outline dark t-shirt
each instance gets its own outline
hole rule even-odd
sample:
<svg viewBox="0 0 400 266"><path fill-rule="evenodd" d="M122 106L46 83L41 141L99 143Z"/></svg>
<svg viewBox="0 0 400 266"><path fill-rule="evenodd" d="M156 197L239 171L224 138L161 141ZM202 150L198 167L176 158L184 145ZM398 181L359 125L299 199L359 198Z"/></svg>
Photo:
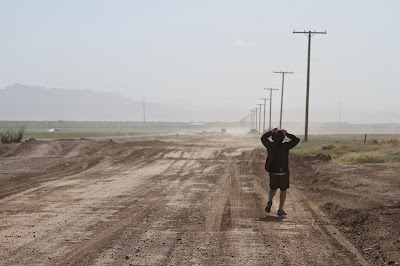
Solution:
<svg viewBox="0 0 400 266"><path fill-rule="evenodd" d="M261 137L261 141L266 148L268 152L268 157L273 157L271 164L269 173L289 173L289 169L288 165L289 161L288 157L289 153L289 150L296 146L300 141L300 139L293 135L288 133L286 135L291 141L281 143L277 142L274 142L269 139L273 131L269 131Z"/></svg>

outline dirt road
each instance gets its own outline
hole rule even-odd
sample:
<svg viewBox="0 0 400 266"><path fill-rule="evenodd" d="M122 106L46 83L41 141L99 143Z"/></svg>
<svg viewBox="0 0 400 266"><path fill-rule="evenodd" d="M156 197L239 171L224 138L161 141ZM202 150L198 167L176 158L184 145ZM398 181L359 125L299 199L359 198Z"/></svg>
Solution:
<svg viewBox="0 0 400 266"><path fill-rule="evenodd" d="M296 181L301 173L292 172L293 184L289 190L286 207L287 217L283 218L276 216L277 200L273 206L273 211L267 215L264 210L267 201L268 183L267 175L262 169L265 157L258 138L220 137L164 136L154 137L106 140L89 140L85 139L46 141L27 141L21 144L3 145L0 150L0 265L131 265L175 265L180 264L231 265L367 265L374 262L365 260L365 254L346 237L320 207L296 186Z"/></svg>

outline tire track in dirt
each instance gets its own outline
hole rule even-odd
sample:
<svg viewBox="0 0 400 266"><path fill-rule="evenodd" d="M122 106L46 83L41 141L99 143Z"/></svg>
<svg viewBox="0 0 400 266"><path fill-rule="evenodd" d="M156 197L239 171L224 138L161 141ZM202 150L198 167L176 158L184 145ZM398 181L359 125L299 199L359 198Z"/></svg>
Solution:
<svg viewBox="0 0 400 266"><path fill-rule="evenodd" d="M135 202L135 206L142 203L144 204L149 201L158 208L151 207L148 209L150 213L154 212L153 214L155 217L165 215L165 213L155 210L158 209L160 210L164 209L163 204L165 205L165 198L161 198L158 200L154 200L155 195L165 194L167 190L168 194L175 195L177 192L169 191L168 184L164 184L162 178L166 176L162 175L157 175L149 179L147 183L142 185L139 191L132 194L140 194L135 196L141 199L136 201ZM107 234L100 234L109 240L117 237L125 227L129 227L129 225L136 222L142 216L135 213L135 219L127 218L113 226L111 230L106 230L110 232ZM176 173L174 172L180 173L190 164L192 160L171 160L167 158L170 162L169 166L167 168L163 173L167 173L169 172ZM88 255L80 257L76 255L82 253L82 252L78 246L77 250L72 252L68 257L66 261L71 262L71 258L75 258L72 261L73 264L89 263L91 262L82 258ZM102 237L100 240L97 240L92 243L91 246L95 245L95 243L104 241ZM159 183L164 185L154 187L150 184ZM181 178L180 182L184 181L188 178ZM83 245L84 249L88 249L88 245ZM127 213L131 212L130 208L128 208ZM176 190L178 187L171 187ZM178 158L182 158L182 153ZM190 171L187 175L192 175ZM170 250L173 250L173 245L172 245ZM180 188L183 186L181 184Z"/></svg>
<svg viewBox="0 0 400 266"><path fill-rule="evenodd" d="M170 258L170 254L177 248L177 244L178 244L180 240L174 240L176 241L171 241L173 242L169 244L169 248L166 252L165 258L161 264L168 264L171 260L175 260L174 258ZM182 182L186 184L190 184L191 183L190 179L184 177L178 181ZM190 162L190 160L184 160L182 165L180 169L185 168ZM148 189L143 191L147 191L148 196L149 195L153 195L155 193L149 193ZM191 170L190 172L189 170L189 175L194 175L192 174L196 171ZM178 234L183 234L184 233L180 231L174 234L180 235ZM185 187L186 186L182 184L181 183L179 188ZM173 195L177 193L175 192L171 192L168 194L172 194ZM175 165L177 164L176 160L172 161ZM116 249L112 252L118 252L118 249ZM160 203L158 202L154 202L157 203L160 208ZM107 252L109 253L107 254L115 254L113 253ZM173 189L178 189L178 186ZM103 260L101 260L101 262L106 262ZM173 170L170 167L169 170ZM164 187L164 189L169 187ZM181 170L177 171L179 173L180 171ZM180 213L176 214L179 215L179 214ZM157 224L157 222L154 223ZM155 196L150 196L153 197ZM158 216L160 215L155 215ZM98 263L101 264L103 263Z"/></svg>

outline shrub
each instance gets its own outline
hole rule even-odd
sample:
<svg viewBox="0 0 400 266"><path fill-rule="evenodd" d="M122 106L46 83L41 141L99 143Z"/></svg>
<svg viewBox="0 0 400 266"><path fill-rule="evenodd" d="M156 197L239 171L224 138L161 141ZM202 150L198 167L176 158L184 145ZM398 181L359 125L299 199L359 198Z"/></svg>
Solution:
<svg viewBox="0 0 400 266"><path fill-rule="evenodd" d="M397 152L392 152L392 154L391 154L393 157L392 161L396 162L400 162L400 152L399 152L395 151Z"/></svg>
<svg viewBox="0 0 400 266"><path fill-rule="evenodd" d="M392 145L393 147L397 148L398 145L399 147L400 141L397 139L389 139L391 140L386 140L385 143L386 144Z"/></svg>
<svg viewBox="0 0 400 266"><path fill-rule="evenodd" d="M8 130L4 133L1 133L0 135L1 143L5 143L20 142L23 138L25 131L25 130L22 126L20 129L16 130Z"/></svg>
<svg viewBox="0 0 400 266"><path fill-rule="evenodd" d="M322 148L324 150L331 150L335 148L335 146L331 144L329 145L323 145Z"/></svg>
<svg viewBox="0 0 400 266"><path fill-rule="evenodd" d="M382 163L386 161L382 158L377 156L366 155L361 156L357 157L355 159L356 164L357 163Z"/></svg>
<svg viewBox="0 0 400 266"><path fill-rule="evenodd" d="M359 153L351 152L347 153L341 156L338 160L339 162L344 163L356 164L371 163L382 163L391 161L391 158L384 153L380 151L366 151L362 152L357 152Z"/></svg>

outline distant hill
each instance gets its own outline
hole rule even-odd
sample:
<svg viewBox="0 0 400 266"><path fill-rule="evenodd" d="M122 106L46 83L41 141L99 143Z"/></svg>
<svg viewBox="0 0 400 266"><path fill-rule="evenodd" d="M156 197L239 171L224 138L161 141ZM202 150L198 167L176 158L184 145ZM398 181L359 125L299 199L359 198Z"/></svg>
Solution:
<svg viewBox="0 0 400 266"><path fill-rule="evenodd" d="M141 109L142 103L134 100L109 93L98 93L88 90L51 89L42 87L14 84L1 91L0 98L0 115L2 120L136 120L140 119Z"/></svg>
<svg viewBox="0 0 400 266"><path fill-rule="evenodd" d="M0 91L0 120L32 120L39 121L46 120L55 121L59 120L82 121L143 121L143 108L142 101L138 101L112 93L101 93L88 90L76 90L53 88L48 88L18 84L14 84ZM238 121L242 115L242 111L237 108L230 110L223 107L218 110L213 110L194 108L186 103L172 104L159 103L148 101L146 103L146 121L181 121L185 122L196 121L202 121L208 118L212 118L211 121Z"/></svg>
<svg viewBox="0 0 400 266"><path fill-rule="evenodd" d="M143 105L142 101L138 101L112 93L101 93L88 90L75 90L43 87L18 84L14 84L0 91L0 120L63 120L86 121L143 121ZM202 118L198 117L191 118L189 113L180 107L146 101L146 121L189 121Z"/></svg>

